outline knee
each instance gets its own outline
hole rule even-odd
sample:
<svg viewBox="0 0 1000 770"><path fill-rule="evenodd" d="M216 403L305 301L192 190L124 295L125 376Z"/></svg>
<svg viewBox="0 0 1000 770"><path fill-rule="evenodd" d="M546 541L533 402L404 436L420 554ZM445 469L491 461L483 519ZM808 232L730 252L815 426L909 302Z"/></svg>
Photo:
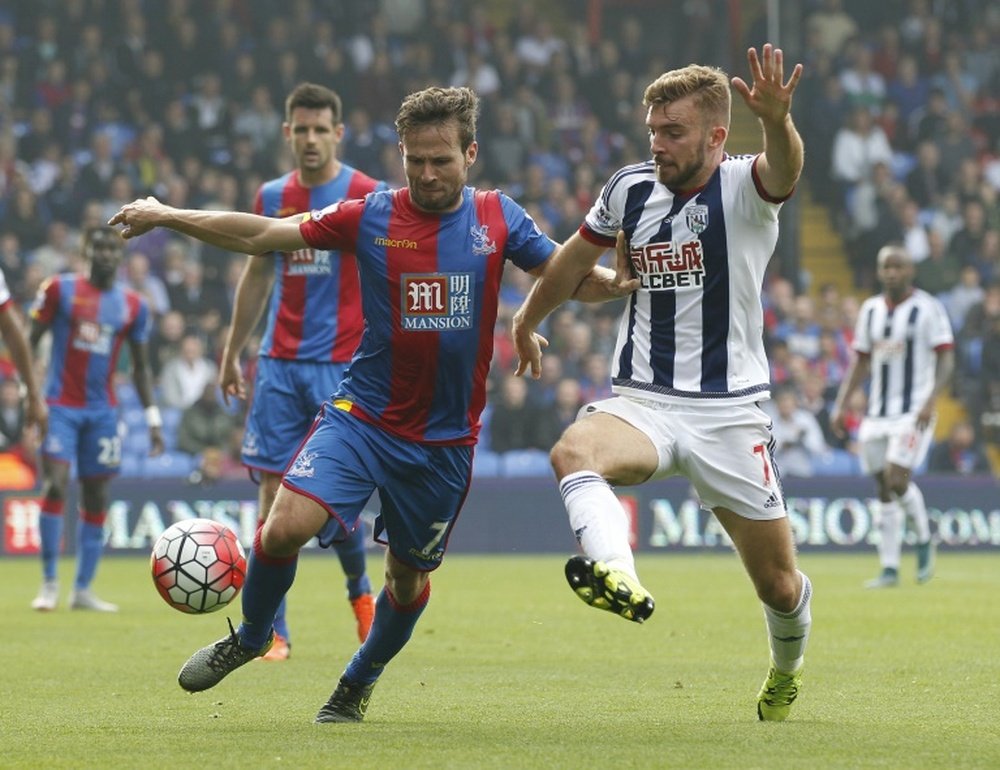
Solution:
<svg viewBox="0 0 1000 770"><path fill-rule="evenodd" d="M385 569L385 585L397 602L402 605L412 604L423 592L429 580L429 573L410 569L402 569Z"/></svg>
<svg viewBox="0 0 1000 770"><path fill-rule="evenodd" d="M63 501L66 495L66 479L61 477L57 474L48 474L44 476L42 492L43 497L50 500Z"/></svg>
<svg viewBox="0 0 1000 770"><path fill-rule="evenodd" d="M766 583L757 586L757 593L762 602L776 611L785 613L793 611L799 603L802 587L802 580L797 570L789 570L775 571Z"/></svg>
<svg viewBox="0 0 1000 770"><path fill-rule="evenodd" d="M301 535L290 523L286 518L279 515L273 515L268 516L263 525L260 532L260 545L265 554L279 558L291 556L297 553L311 535L303 539Z"/></svg>
<svg viewBox="0 0 1000 770"><path fill-rule="evenodd" d="M583 443L575 439L573 430L569 430L563 434L550 451L550 462L557 476L561 478L571 473L588 468L587 456L583 448Z"/></svg>

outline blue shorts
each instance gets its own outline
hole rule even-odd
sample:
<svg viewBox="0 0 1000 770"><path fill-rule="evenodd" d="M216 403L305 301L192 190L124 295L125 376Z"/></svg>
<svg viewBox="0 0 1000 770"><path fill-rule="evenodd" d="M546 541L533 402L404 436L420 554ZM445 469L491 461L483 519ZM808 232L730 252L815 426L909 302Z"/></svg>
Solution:
<svg viewBox="0 0 1000 770"><path fill-rule="evenodd" d="M50 404L48 430L42 445L42 455L69 464L76 461L78 478L86 478L117 475L120 470L122 446L117 408L110 406L88 407L73 407Z"/></svg>
<svg viewBox="0 0 1000 770"><path fill-rule="evenodd" d="M381 511L375 522L374 535L376 541L386 544L397 559L418 570L431 571L442 562L450 533L465 499L470 482L474 449L472 445L450 446L427 445L401 439L328 403L324 405L307 440L284 475L283 485L314 500L327 510L331 518L318 534L320 544L327 547L353 530L367 502L375 490L379 492Z"/></svg>
<svg viewBox="0 0 1000 770"><path fill-rule="evenodd" d="M281 474L294 456L324 402L332 395L343 378L347 364L309 361L295 361L262 357L258 361L253 397L246 424L241 454L242 461L246 467Z"/></svg>

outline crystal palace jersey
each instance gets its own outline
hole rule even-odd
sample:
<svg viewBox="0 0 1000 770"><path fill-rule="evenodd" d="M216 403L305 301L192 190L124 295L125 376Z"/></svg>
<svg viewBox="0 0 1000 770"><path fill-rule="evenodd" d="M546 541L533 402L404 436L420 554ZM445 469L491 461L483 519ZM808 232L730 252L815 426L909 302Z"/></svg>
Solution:
<svg viewBox="0 0 1000 770"><path fill-rule="evenodd" d="M353 253L309 248L293 253L284 253L274 260L275 277L260 354L274 358L344 363L349 361L360 340L363 326L356 265ZM387 188L384 182L378 182L343 163L339 174L327 183L312 188L301 185L297 172L292 172L262 185L255 202L255 213L277 218L319 209L348 198L360 198L374 190Z"/></svg>
<svg viewBox="0 0 1000 770"><path fill-rule="evenodd" d="M52 277L42 285L30 311L32 318L52 328L52 350L46 378L45 394L48 403L76 407L107 406L116 404L112 380L122 343L127 339L142 344L148 340L150 318L147 302L138 293L119 284L104 291L93 285L86 277L67 273Z"/></svg>
<svg viewBox="0 0 1000 770"><path fill-rule="evenodd" d="M763 343L763 322L760 295L763 277L777 239L780 201L769 197L755 176L755 156L726 156L705 187L686 194L676 194L657 181L653 161L624 167L610 178L579 230L583 238L613 249L617 230L623 230L628 238L632 269L642 286L631 295L621 321L612 364L612 389L617 393L661 401L699 400L738 403L769 398L769 370Z"/></svg>
<svg viewBox="0 0 1000 770"><path fill-rule="evenodd" d="M856 351L870 356L871 374L868 417L895 417L920 410L933 392L936 369L936 352L953 346L953 333L944 307L934 296L915 288L908 297L896 306L890 305L882 294L871 297L862 304L857 321L853 346Z"/></svg>
<svg viewBox="0 0 1000 770"><path fill-rule="evenodd" d="M524 271L541 265L556 247L520 206L500 192L477 191L466 187L459 210L440 215L427 214L412 206L407 189L374 193L361 200L350 200L307 215L300 227L304 239L316 249L355 249L361 280L362 309L366 324L361 343L334 398L334 404L405 439L428 443L467 444L476 442L486 395L486 381L491 359L501 277L507 258Z"/></svg>

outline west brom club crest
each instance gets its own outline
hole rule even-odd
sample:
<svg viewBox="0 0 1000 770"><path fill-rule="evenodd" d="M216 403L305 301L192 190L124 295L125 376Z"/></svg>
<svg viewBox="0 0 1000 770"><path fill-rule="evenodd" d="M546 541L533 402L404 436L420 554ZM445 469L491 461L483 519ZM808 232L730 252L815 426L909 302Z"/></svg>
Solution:
<svg viewBox="0 0 1000 770"><path fill-rule="evenodd" d="M703 232L708 227L709 209L707 205L700 204L689 206L685 211L687 228L694 234L697 235Z"/></svg>

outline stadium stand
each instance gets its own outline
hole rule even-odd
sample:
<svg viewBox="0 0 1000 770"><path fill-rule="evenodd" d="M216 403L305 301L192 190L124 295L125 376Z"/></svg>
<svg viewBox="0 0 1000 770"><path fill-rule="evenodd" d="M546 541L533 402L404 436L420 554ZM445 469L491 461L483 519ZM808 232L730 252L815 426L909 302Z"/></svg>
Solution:
<svg viewBox="0 0 1000 770"><path fill-rule="evenodd" d="M738 70L745 46L764 39L763 5L706 0L719 24L710 35L686 16L698 4L602 1L582 18L570 0L541 4L473 3L439 0L412 4L412 13L386 16L384 2L206 0L198 3L15 0L0 7L0 261L19 307L26 308L45 276L78 267L77 234L135 196L153 194L176 205L250 210L258 183L290 166L280 138L283 94L300 80L315 79L340 91L347 110L344 158L373 176L401 185L392 119L401 95L429 83L474 84L484 97L480 139L487 153L475 169L476 185L501 187L525 204L543 228L561 238L574 231L610 171L646 156L646 138L636 112L643 85L656 73L698 59ZM774 383L791 382L801 393L811 372L833 381L846 362L858 300L875 290L869 272L861 269L888 238L930 244L920 275L950 306L962 355L951 399L943 405L936 435L942 438L956 420L968 417L995 465L1000 456L1000 371L1000 7L988 0L949 3L842 0L835 27L819 24L831 10L821 0L783 5L782 34L789 55L807 65L795 109L808 151L802 188L783 213L788 234L764 286ZM217 360L241 259L162 232L156 232L128 246L158 308L182 312L182 329L201 337L207 355ZM893 152L884 177L862 176L850 193L870 195L877 228L860 231L832 168L833 145L852 108L861 105ZM169 453L160 459L145 458L145 431L135 393L124 379L118 390L128 434L123 472L131 476L187 476L199 458L176 453L176 415L163 410ZM571 304L545 328L564 377L580 377L573 322L590 328L589 352L609 354L616 330L603 310ZM775 335L802 295L815 300L815 321L835 341L831 356L811 359ZM475 473L512 476L550 473L544 451L525 449L492 456L487 412ZM525 292L519 278L506 278L492 386L511 368L505 323ZM838 447L815 462L815 473L858 473L851 450ZM746 113L734 110L731 147L758 146L759 131ZM176 353L176 329L153 338L155 372ZM920 147L938 156L935 185L927 186ZM533 386L532 399L551 404L552 385ZM14 375L0 350L0 377ZM905 213L918 202L916 225Z"/></svg>

